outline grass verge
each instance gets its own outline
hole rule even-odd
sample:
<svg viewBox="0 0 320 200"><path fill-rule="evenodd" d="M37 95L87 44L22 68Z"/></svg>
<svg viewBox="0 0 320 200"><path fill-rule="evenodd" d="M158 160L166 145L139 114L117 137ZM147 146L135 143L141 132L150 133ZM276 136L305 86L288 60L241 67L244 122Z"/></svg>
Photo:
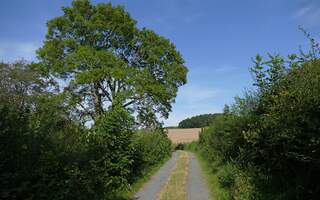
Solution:
<svg viewBox="0 0 320 200"><path fill-rule="evenodd" d="M187 199L187 195L185 189L188 174L189 160L188 153L184 151L180 151L179 157L176 165L172 173L169 177L168 181L162 190L159 195L158 200L173 200L171 199L180 200L185 200Z"/></svg>

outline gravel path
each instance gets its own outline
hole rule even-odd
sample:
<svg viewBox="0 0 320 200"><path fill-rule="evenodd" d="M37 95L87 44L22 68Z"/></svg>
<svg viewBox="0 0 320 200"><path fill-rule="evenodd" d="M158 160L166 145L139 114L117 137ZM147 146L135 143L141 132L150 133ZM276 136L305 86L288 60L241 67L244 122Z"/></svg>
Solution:
<svg viewBox="0 0 320 200"><path fill-rule="evenodd" d="M188 200L210 200L209 192L208 187L205 182L202 174L201 171L198 161L193 153L189 152L189 170L187 188L187 196Z"/></svg>
<svg viewBox="0 0 320 200"><path fill-rule="evenodd" d="M139 192L135 195L134 199L137 200L156 200L158 194L161 190L165 184L175 165L177 160L178 154L177 152L174 152L171 159L165 163L155 175L151 177L151 180L141 188Z"/></svg>
<svg viewBox="0 0 320 200"><path fill-rule="evenodd" d="M139 192L135 195L134 200L156 200L160 191L162 190L168 179L177 161L179 154L178 152L174 152L171 159L164 164L156 174L152 176L151 180L142 187ZM208 187L205 182L197 159L193 153L188 152L189 160L189 167L188 171L187 184L185 189L187 194L187 200L211 200L209 193Z"/></svg>

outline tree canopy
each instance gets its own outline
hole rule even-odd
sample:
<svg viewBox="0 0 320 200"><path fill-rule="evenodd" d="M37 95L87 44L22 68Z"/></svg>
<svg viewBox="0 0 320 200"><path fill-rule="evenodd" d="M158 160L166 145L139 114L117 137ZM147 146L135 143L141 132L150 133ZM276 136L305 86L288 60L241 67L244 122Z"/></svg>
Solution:
<svg viewBox="0 0 320 200"><path fill-rule="evenodd" d="M33 69L34 64L30 64L25 61L21 60L14 63L0 63L0 102L4 103L5 102L10 102L16 106L21 109L26 107L34 97L39 95L45 92L45 90L49 84L40 78L42 73Z"/></svg>
<svg viewBox="0 0 320 200"><path fill-rule="evenodd" d="M213 124L216 117L223 114L217 113L213 114L205 114L194 116L190 118L185 119L180 122L179 123L179 128L196 128L205 127Z"/></svg>
<svg viewBox="0 0 320 200"><path fill-rule="evenodd" d="M149 126L155 126L157 113L162 117L167 118L177 93L178 87L186 83L187 69L181 56L174 45L167 39L158 35L154 32L145 28L137 28L136 23L122 7L103 3L93 5L87 0L74 0L71 7L63 7L64 15L48 21L48 30L44 44L37 52L41 64L41 68L49 76L59 80L64 86L64 93L68 96L69 104L73 106L75 112L84 121L95 120L97 116L107 111L113 106L121 106L132 112L135 112L140 123Z"/></svg>

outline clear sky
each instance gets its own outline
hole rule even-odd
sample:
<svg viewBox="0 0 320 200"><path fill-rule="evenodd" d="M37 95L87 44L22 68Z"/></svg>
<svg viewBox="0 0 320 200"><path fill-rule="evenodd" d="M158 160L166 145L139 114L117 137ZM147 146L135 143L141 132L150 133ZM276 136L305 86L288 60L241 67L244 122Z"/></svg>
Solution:
<svg viewBox="0 0 320 200"><path fill-rule="evenodd" d="M189 69L188 83L180 89L170 117L165 121L165 125L175 125L184 118L199 114L221 112L225 103L232 103L234 96L242 94L245 89L251 87L252 79L248 70L252 65L251 58L258 53L264 55L268 52L286 54L298 51L299 45L303 47L307 45L307 41L303 35L298 29L298 25L303 25L307 30L317 37L320 30L320 0L302 0L159 0L115 0L111 3L124 5L134 19L138 20L138 26L149 28L171 40L182 54ZM70 5L71 0L1 0L0 5L0 61L13 61L19 58L30 60L35 60L35 50L42 45L46 32L46 21L62 14L60 7ZM109 1L92 1L96 3Z"/></svg>

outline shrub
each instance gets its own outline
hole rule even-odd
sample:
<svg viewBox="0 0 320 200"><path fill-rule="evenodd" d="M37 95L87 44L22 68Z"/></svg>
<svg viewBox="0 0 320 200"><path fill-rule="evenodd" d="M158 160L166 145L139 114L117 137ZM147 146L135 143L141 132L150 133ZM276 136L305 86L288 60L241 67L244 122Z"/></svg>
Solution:
<svg viewBox="0 0 320 200"><path fill-rule="evenodd" d="M230 164L227 164L221 168L218 172L217 175L219 182L222 187L231 189L234 185L235 179L235 171L234 167Z"/></svg>
<svg viewBox="0 0 320 200"><path fill-rule="evenodd" d="M85 170L83 175L87 180L88 191L100 191L92 196L98 196L98 199L105 196L112 196L117 192L127 187L129 183L128 179L131 172L131 168L133 161L133 151L131 143L131 138L133 134L132 126L134 121L127 111L121 108L113 108L113 109L100 116L89 135L87 137L87 150L86 155L87 157ZM102 194L99 198L98 194Z"/></svg>
<svg viewBox="0 0 320 200"><path fill-rule="evenodd" d="M274 81L264 85L260 90L260 106L259 114L256 120L251 122L250 128L246 129L244 135L248 145L244 150L247 155L248 160L263 169L265 173L275 178L283 184L281 193L285 193L290 195L284 198L309 198L311 199L320 193L320 189L319 184L316 184L319 178L320 170L319 164L320 154L318 150L320 149L320 121L318 116L320 115L320 86L319 82L320 72L320 62L318 60L310 62L307 62L298 67L291 67L286 74ZM257 83L265 82L263 79ZM273 66L268 66L272 69Z"/></svg>
<svg viewBox="0 0 320 200"><path fill-rule="evenodd" d="M217 175L222 186L229 187L234 199L315 199L320 193L320 187L318 183L320 171L319 163L320 155L319 151L320 137L320 86L319 82L320 72L320 61L316 60L304 62L293 62L288 66L283 58L276 56L271 56L270 61L264 62L258 57L254 72L257 78L255 83L258 87L255 92L248 93L242 98L237 98L228 115L221 116L215 120L215 124L208 128L200 135L199 146L203 155L218 168ZM228 168L230 162L235 168Z"/></svg>
<svg viewBox="0 0 320 200"><path fill-rule="evenodd" d="M145 131L138 131L133 137L133 147L134 151L133 156L134 163L133 161L132 180L142 175L145 169L151 166L159 163L171 155L171 142L165 133L161 130L148 131L144 130Z"/></svg>
<svg viewBox="0 0 320 200"><path fill-rule="evenodd" d="M84 145L81 142L80 136L85 133L78 125L68 122L62 118L53 118L49 121L53 123L35 126L41 119L35 118L35 114L28 109L23 110L12 105L1 104L0 109L0 138L1 142L0 149L0 185L1 183L0 195L1 199L67 199L73 195L78 194L79 188L71 188L76 185L71 183L75 177L70 169L77 163L78 154L82 154ZM46 131L43 131L43 127L46 127ZM50 114L45 117L50 117Z"/></svg>

